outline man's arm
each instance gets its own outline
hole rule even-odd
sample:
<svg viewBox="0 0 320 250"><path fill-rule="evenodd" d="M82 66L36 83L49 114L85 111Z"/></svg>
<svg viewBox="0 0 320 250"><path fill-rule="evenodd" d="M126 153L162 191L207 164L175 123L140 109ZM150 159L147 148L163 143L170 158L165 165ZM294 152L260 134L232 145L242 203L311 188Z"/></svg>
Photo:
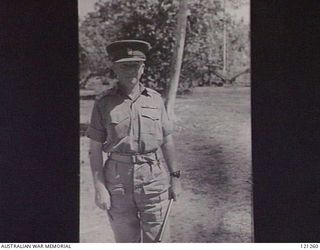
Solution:
<svg viewBox="0 0 320 250"><path fill-rule="evenodd" d="M111 205L109 192L107 190L104 183L103 162L102 147L102 143L94 140L90 139L90 148L89 153L90 163L93 179L95 190L95 201L97 206L102 209L110 209L110 205Z"/></svg>
<svg viewBox="0 0 320 250"><path fill-rule="evenodd" d="M169 172L172 173L180 170L177 166L175 150L173 137L171 133L165 137L164 138L164 142L161 147L163 154L165 160L168 167ZM169 190L169 193L170 199L172 198L176 201L180 193L181 187L179 178L174 177L170 176L170 182L171 186Z"/></svg>

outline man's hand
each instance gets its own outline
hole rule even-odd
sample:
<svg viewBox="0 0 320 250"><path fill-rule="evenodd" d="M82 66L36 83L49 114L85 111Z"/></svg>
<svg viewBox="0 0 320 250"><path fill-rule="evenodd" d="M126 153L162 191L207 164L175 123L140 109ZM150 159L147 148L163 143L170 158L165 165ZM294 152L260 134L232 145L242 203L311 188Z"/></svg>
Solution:
<svg viewBox="0 0 320 250"><path fill-rule="evenodd" d="M111 206L111 202L110 195L108 191L104 186L100 185L98 185L97 187L96 185L95 198L95 202L97 206L101 209L105 210L109 210Z"/></svg>
<svg viewBox="0 0 320 250"><path fill-rule="evenodd" d="M178 201L177 200L181 192L181 186L180 179L173 177L171 177L170 181L170 185L171 185L169 189L169 199L174 199L174 201Z"/></svg>

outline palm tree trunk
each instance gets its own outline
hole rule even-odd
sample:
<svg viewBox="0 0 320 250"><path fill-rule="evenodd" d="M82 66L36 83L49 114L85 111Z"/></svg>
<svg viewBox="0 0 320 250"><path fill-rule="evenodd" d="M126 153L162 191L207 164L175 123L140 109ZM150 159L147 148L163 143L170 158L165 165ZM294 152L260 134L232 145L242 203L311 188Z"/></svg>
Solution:
<svg viewBox="0 0 320 250"><path fill-rule="evenodd" d="M180 0L178 16L177 28L176 37L176 46L173 58L170 76L169 90L167 94L166 102L166 106L169 117L172 118L174 117L174 107L176 98L176 94L178 87L181 68L185 41L187 21L188 9L188 0Z"/></svg>

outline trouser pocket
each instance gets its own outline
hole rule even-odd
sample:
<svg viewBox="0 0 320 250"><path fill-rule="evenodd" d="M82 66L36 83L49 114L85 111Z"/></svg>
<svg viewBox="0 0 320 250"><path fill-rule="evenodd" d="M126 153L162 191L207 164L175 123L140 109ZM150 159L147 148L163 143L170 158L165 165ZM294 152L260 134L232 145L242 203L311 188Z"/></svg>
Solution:
<svg viewBox="0 0 320 250"><path fill-rule="evenodd" d="M118 167L118 163L115 161L111 159L108 159L105 164L104 167L104 177L106 185L107 186L116 185L121 183L122 181Z"/></svg>

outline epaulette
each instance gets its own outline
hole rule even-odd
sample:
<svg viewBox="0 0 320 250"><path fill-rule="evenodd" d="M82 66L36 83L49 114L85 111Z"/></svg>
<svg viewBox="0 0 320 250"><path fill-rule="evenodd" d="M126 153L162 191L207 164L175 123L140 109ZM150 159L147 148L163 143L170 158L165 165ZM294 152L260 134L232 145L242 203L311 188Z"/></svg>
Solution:
<svg viewBox="0 0 320 250"><path fill-rule="evenodd" d="M96 95L95 99L98 100L99 100L106 96L115 94L117 89L114 87L113 88L107 89L103 91L97 95Z"/></svg>
<svg viewBox="0 0 320 250"><path fill-rule="evenodd" d="M160 93L153 89L146 87L147 92L150 93L154 94L161 95Z"/></svg>

